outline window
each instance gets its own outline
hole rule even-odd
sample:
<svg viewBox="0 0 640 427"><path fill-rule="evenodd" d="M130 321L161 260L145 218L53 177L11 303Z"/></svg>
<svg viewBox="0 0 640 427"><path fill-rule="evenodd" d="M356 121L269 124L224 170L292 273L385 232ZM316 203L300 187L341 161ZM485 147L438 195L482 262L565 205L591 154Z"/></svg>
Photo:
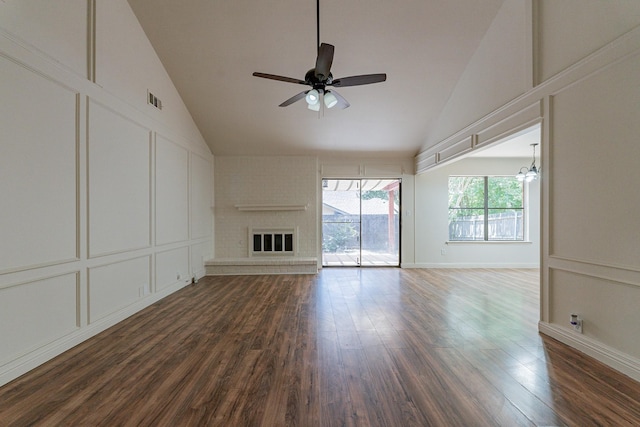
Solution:
<svg viewBox="0 0 640 427"><path fill-rule="evenodd" d="M524 241L524 184L512 176L450 176L448 187L449 209L449 241Z"/></svg>

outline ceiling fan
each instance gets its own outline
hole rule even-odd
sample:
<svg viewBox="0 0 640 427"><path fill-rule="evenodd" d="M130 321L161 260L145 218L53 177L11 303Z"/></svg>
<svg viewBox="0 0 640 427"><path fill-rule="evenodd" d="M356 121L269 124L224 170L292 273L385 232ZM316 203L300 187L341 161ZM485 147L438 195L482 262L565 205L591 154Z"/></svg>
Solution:
<svg viewBox="0 0 640 427"><path fill-rule="evenodd" d="M328 87L345 87L372 84L386 81L386 73L350 76L334 79L331 70L334 54L334 46L326 43L320 43L319 0L316 3L317 21L317 32L318 52L315 67L309 70L305 75L304 80L259 72L254 72L253 76L274 80L310 86L312 88L299 93L281 103L279 107L285 107L305 98L309 109L319 111L322 104L321 99L322 97L326 108L337 106L342 109L349 107L349 102L334 90L329 90Z"/></svg>

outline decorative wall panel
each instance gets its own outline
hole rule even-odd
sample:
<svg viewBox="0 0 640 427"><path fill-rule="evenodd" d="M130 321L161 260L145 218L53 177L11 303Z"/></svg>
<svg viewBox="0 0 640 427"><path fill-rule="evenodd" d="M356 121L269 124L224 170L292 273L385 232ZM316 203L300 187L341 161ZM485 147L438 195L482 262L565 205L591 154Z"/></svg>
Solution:
<svg viewBox="0 0 640 427"><path fill-rule="evenodd" d="M0 1L0 27L18 37L21 42L25 42L54 59L57 63L62 64L80 76L87 77L87 31L88 1L68 0L42 1L44 0L22 0L18 1Z"/></svg>
<svg viewBox="0 0 640 427"><path fill-rule="evenodd" d="M640 65L640 56L636 55L568 88L553 96L550 151L552 179L549 205L550 213L550 255L604 264L640 268L640 229L637 225L637 214L640 210L640 198L633 184L640 182L640 169L637 164L640 157L640 144L630 142L637 141L640 134L640 121L637 116L640 103L640 87L637 76Z"/></svg>
<svg viewBox="0 0 640 427"><path fill-rule="evenodd" d="M156 246L174 242L184 241L188 239L189 185L189 172L188 168L189 160L189 154L186 149L159 135L156 137L155 184L155 208Z"/></svg>
<svg viewBox="0 0 640 427"><path fill-rule="evenodd" d="M640 286L627 284L560 269L550 269L550 299L555 302L550 306L550 323L560 325L569 328L569 316L573 313L578 315L583 321L583 332L586 337L591 337L606 345L619 351L640 359L640 341L628 337L640 337L640 312L637 307L640 299Z"/></svg>
<svg viewBox="0 0 640 427"><path fill-rule="evenodd" d="M191 154L191 177L190 181L191 185L191 239L199 238L210 237L212 232L211 208L212 204L212 187L211 183L213 175L211 170L212 166L211 162L198 155Z"/></svg>
<svg viewBox="0 0 640 427"><path fill-rule="evenodd" d="M438 152L437 161L442 162L461 155L468 152L472 150L474 141L475 135L470 135L455 143L454 143L449 146Z"/></svg>
<svg viewBox="0 0 640 427"><path fill-rule="evenodd" d="M0 230L0 273L8 271L72 260L78 258L77 235L78 231L77 166L77 94L72 90L5 58L0 55L0 82L10 81L12 84L0 84L0 140L2 147L0 158L0 192L2 199Z"/></svg>
<svg viewBox="0 0 640 427"><path fill-rule="evenodd" d="M156 260L155 264L156 274L156 291L163 289L179 282L187 283L191 282L192 275L189 271L189 247L183 247L177 249L156 253Z"/></svg>
<svg viewBox="0 0 640 427"><path fill-rule="evenodd" d="M96 267L89 269L88 286L87 292L88 298L88 323L93 323L134 303L151 293L150 278L151 258L146 256Z"/></svg>
<svg viewBox="0 0 640 427"><path fill-rule="evenodd" d="M175 280L179 273L187 282L192 277L190 256L197 260L194 269L204 275L203 259L211 256L212 245L211 176L213 157L126 0L0 0L0 235L0 386L10 381L182 287L184 282ZM162 111L146 104L147 89L160 97L165 105ZM197 239L189 240L189 220L194 220ZM195 153L194 172L190 173L191 153ZM161 135L153 144L152 135Z"/></svg>
<svg viewBox="0 0 640 427"><path fill-rule="evenodd" d="M212 246L211 242L204 242L206 243L195 244L191 246L190 251L190 263L192 276L199 278L205 275L205 262L213 257L212 250Z"/></svg>
<svg viewBox="0 0 640 427"><path fill-rule="evenodd" d="M542 106L542 102L538 101L530 106L518 111L507 117L501 120L497 123L479 132L478 133L476 144L474 148L478 147L498 141L537 124L541 122L543 115Z"/></svg>
<svg viewBox="0 0 640 427"><path fill-rule="evenodd" d="M76 272L3 288L0 288L0 342L0 366L5 363L24 355L56 340L78 329L79 310L78 291L78 276Z"/></svg>
<svg viewBox="0 0 640 427"><path fill-rule="evenodd" d="M90 257L148 247L150 243L150 131L144 127L95 102L90 102L89 115L88 163L89 223L89 253Z"/></svg>

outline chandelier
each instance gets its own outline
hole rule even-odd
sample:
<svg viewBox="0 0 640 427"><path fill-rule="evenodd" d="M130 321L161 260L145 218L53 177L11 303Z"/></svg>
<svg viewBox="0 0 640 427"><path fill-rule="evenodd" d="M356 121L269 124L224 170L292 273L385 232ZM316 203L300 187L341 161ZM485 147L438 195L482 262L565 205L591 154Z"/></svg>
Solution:
<svg viewBox="0 0 640 427"><path fill-rule="evenodd" d="M535 164L535 148L539 143L530 144L533 148L533 159L530 167L523 166L520 170L515 176L519 181L523 181L530 182L537 179L539 175L540 171Z"/></svg>

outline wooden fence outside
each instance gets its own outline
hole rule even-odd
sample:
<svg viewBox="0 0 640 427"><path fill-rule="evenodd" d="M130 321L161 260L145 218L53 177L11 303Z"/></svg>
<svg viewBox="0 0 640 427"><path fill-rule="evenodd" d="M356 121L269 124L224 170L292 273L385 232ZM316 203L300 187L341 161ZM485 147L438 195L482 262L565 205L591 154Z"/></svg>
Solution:
<svg viewBox="0 0 640 427"><path fill-rule="evenodd" d="M511 212L494 214L489 215L488 220L488 240L524 240L524 224L522 211ZM484 229L485 223L484 214L479 216L463 217L450 220L449 225L449 241L465 241L484 240Z"/></svg>

